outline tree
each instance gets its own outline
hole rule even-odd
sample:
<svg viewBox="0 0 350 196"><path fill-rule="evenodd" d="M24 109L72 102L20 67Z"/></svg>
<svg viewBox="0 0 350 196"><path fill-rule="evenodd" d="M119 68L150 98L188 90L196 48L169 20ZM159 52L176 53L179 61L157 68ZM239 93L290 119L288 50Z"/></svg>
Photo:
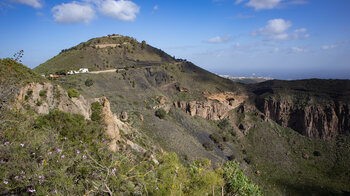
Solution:
<svg viewBox="0 0 350 196"><path fill-rule="evenodd" d="M88 87L92 86L94 83L92 79L88 79L85 81L85 85Z"/></svg>
<svg viewBox="0 0 350 196"><path fill-rule="evenodd" d="M146 46L146 41L143 40L141 43L141 49L144 49Z"/></svg>
<svg viewBox="0 0 350 196"><path fill-rule="evenodd" d="M166 111L162 108L161 108L157 110L156 110L155 114L158 118L163 119L164 119L166 115Z"/></svg>

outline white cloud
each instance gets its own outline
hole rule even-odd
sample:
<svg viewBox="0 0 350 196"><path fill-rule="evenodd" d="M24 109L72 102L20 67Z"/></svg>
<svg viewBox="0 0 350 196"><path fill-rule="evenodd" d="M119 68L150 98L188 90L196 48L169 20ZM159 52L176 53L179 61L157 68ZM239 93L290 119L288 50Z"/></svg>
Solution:
<svg viewBox="0 0 350 196"><path fill-rule="evenodd" d="M67 24L76 23L82 22L87 23L95 17L95 12L91 5L87 4L80 4L74 1L70 3L64 3L60 5L56 5L56 6L52 8L53 16L55 21L59 23Z"/></svg>
<svg viewBox="0 0 350 196"><path fill-rule="evenodd" d="M25 4L35 8L41 8L42 6L41 2L38 0L10 0L15 3Z"/></svg>
<svg viewBox="0 0 350 196"><path fill-rule="evenodd" d="M302 53L308 51L304 48L298 47L293 47L290 49L292 53Z"/></svg>
<svg viewBox="0 0 350 196"><path fill-rule="evenodd" d="M343 40L339 41L334 44L325 45L321 46L321 49L326 50L334 49L342 46L348 43L350 41L348 40Z"/></svg>
<svg viewBox="0 0 350 196"><path fill-rule="evenodd" d="M272 40L285 40L300 39L304 39L310 37L309 33L308 35L307 33L307 29L305 28L296 29L293 33L289 34L287 31L292 25L293 24L289 21L285 21L284 19L273 19L268 21L266 26L252 32L253 37L254 36L260 36L258 35L265 36L267 39Z"/></svg>
<svg viewBox="0 0 350 196"><path fill-rule="evenodd" d="M245 5L252 7L256 10L271 9L276 8L279 4L282 1L280 0L249 0L249 2Z"/></svg>
<svg viewBox="0 0 350 196"><path fill-rule="evenodd" d="M278 7L281 8L283 8L295 5L302 5L310 3L306 0L291 0L289 1L282 1L279 5Z"/></svg>
<svg viewBox="0 0 350 196"><path fill-rule="evenodd" d="M310 34L307 33L307 29L305 28L300 28L302 29L298 29L294 30L294 31L291 38L294 39L305 39L310 37Z"/></svg>
<svg viewBox="0 0 350 196"><path fill-rule="evenodd" d="M288 39L288 33L285 32L292 26L292 23L290 21L286 21L283 19L272 19L274 20L269 20L267 25L265 27L261 28L260 28L252 33L253 36L262 35L266 36L269 39L280 40L284 40Z"/></svg>
<svg viewBox="0 0 350 196"><path fill-rule="evenodd" d="M272 9L279 8L285 8L290 6L297 5L307 4L309 2L306 0L248 0L248 2L244 5L251 7L252 7L256 10ZM235 3L236 5L241 3L246 0L236 0Z"/></svg>
<svg viewBox="0 0 350 196"><path fill-rule="evenodd" d="M214 43L216 44L221 43L225 43L227 42L231 39L231 35L223 35L225 36L220 36L214 37L206 41L208 43Z"/></svg>
<svg viewBox="0 0 350 196"><path fill-rule="evenodd" d="M157 6L156 4L153 8L153 10L158 10L159 8L158 4Z"/></svg>
<svg viewBox="0 0 350 196"><path fill-rule="evenodd" d="M321 47L324 51L325 50L333 49L338 47L338 45L324 45Z"/></svg>
<svg viewBox="0 0 350 196"><path fill-rule="evenodd" d="M113 0L105 0L101 2L99 6L99 10L103 15L120 20L127 21L132 21L136 18L136 14L138 14L140 10L140 7L131 1L125 0L117 0L119 1Z"/></svg>

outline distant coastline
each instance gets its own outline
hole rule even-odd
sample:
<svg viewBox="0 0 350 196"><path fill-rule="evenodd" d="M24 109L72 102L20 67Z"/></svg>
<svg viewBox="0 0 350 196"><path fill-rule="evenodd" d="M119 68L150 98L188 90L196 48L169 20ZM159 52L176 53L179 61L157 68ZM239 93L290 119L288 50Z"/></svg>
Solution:
<svg viewBox="0 0 350 196"><path fill-rule="evenodd" d="M267 77L236 77L228 75L224 75L216 74L219 76L224 78L229 79L233 81L246 84L250 84L264 82L269 80L273 80L275 78Z"/></svg>

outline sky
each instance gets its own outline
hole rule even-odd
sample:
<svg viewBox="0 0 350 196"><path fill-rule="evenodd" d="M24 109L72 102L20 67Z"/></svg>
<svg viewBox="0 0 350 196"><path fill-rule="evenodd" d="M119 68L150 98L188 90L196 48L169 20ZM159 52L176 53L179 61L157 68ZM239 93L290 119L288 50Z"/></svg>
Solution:
<svg viewBox="0 0 350 196"><path fill-rule="evenodd" d="M0 58L10 57L19 50L24 50L23 64L33 68L55 56L63 49L67 49L92 38L104 36L115 33L134 37L139 41L146 40L148 44L161 49L173 56L191 61L197 65L214 73L235 76L246 76L269 77L278 79L329 78L350 79L350 0L171 0L75 0L0 0Z"/></svg>

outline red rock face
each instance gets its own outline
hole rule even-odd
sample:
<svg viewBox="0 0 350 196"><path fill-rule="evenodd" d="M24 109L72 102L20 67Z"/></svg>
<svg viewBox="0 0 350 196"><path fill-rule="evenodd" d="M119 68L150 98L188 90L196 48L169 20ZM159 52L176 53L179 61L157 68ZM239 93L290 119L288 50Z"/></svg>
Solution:
<svg viewBox="0 0 350 196"><path fill-rule="evenodd" d="M260 100L257 104L258 108L269 118L275 121L279 124L284 127L289 127L293 129L306 136L313 138L320 138L325 139L334 137L340 134L346 133L350 133L350 117L349 112L350 104L338 102L339 101L330 101L326 104L314 104L309 102L301 107L292 101L274 101L272 98L268 99Z"/></svg>

